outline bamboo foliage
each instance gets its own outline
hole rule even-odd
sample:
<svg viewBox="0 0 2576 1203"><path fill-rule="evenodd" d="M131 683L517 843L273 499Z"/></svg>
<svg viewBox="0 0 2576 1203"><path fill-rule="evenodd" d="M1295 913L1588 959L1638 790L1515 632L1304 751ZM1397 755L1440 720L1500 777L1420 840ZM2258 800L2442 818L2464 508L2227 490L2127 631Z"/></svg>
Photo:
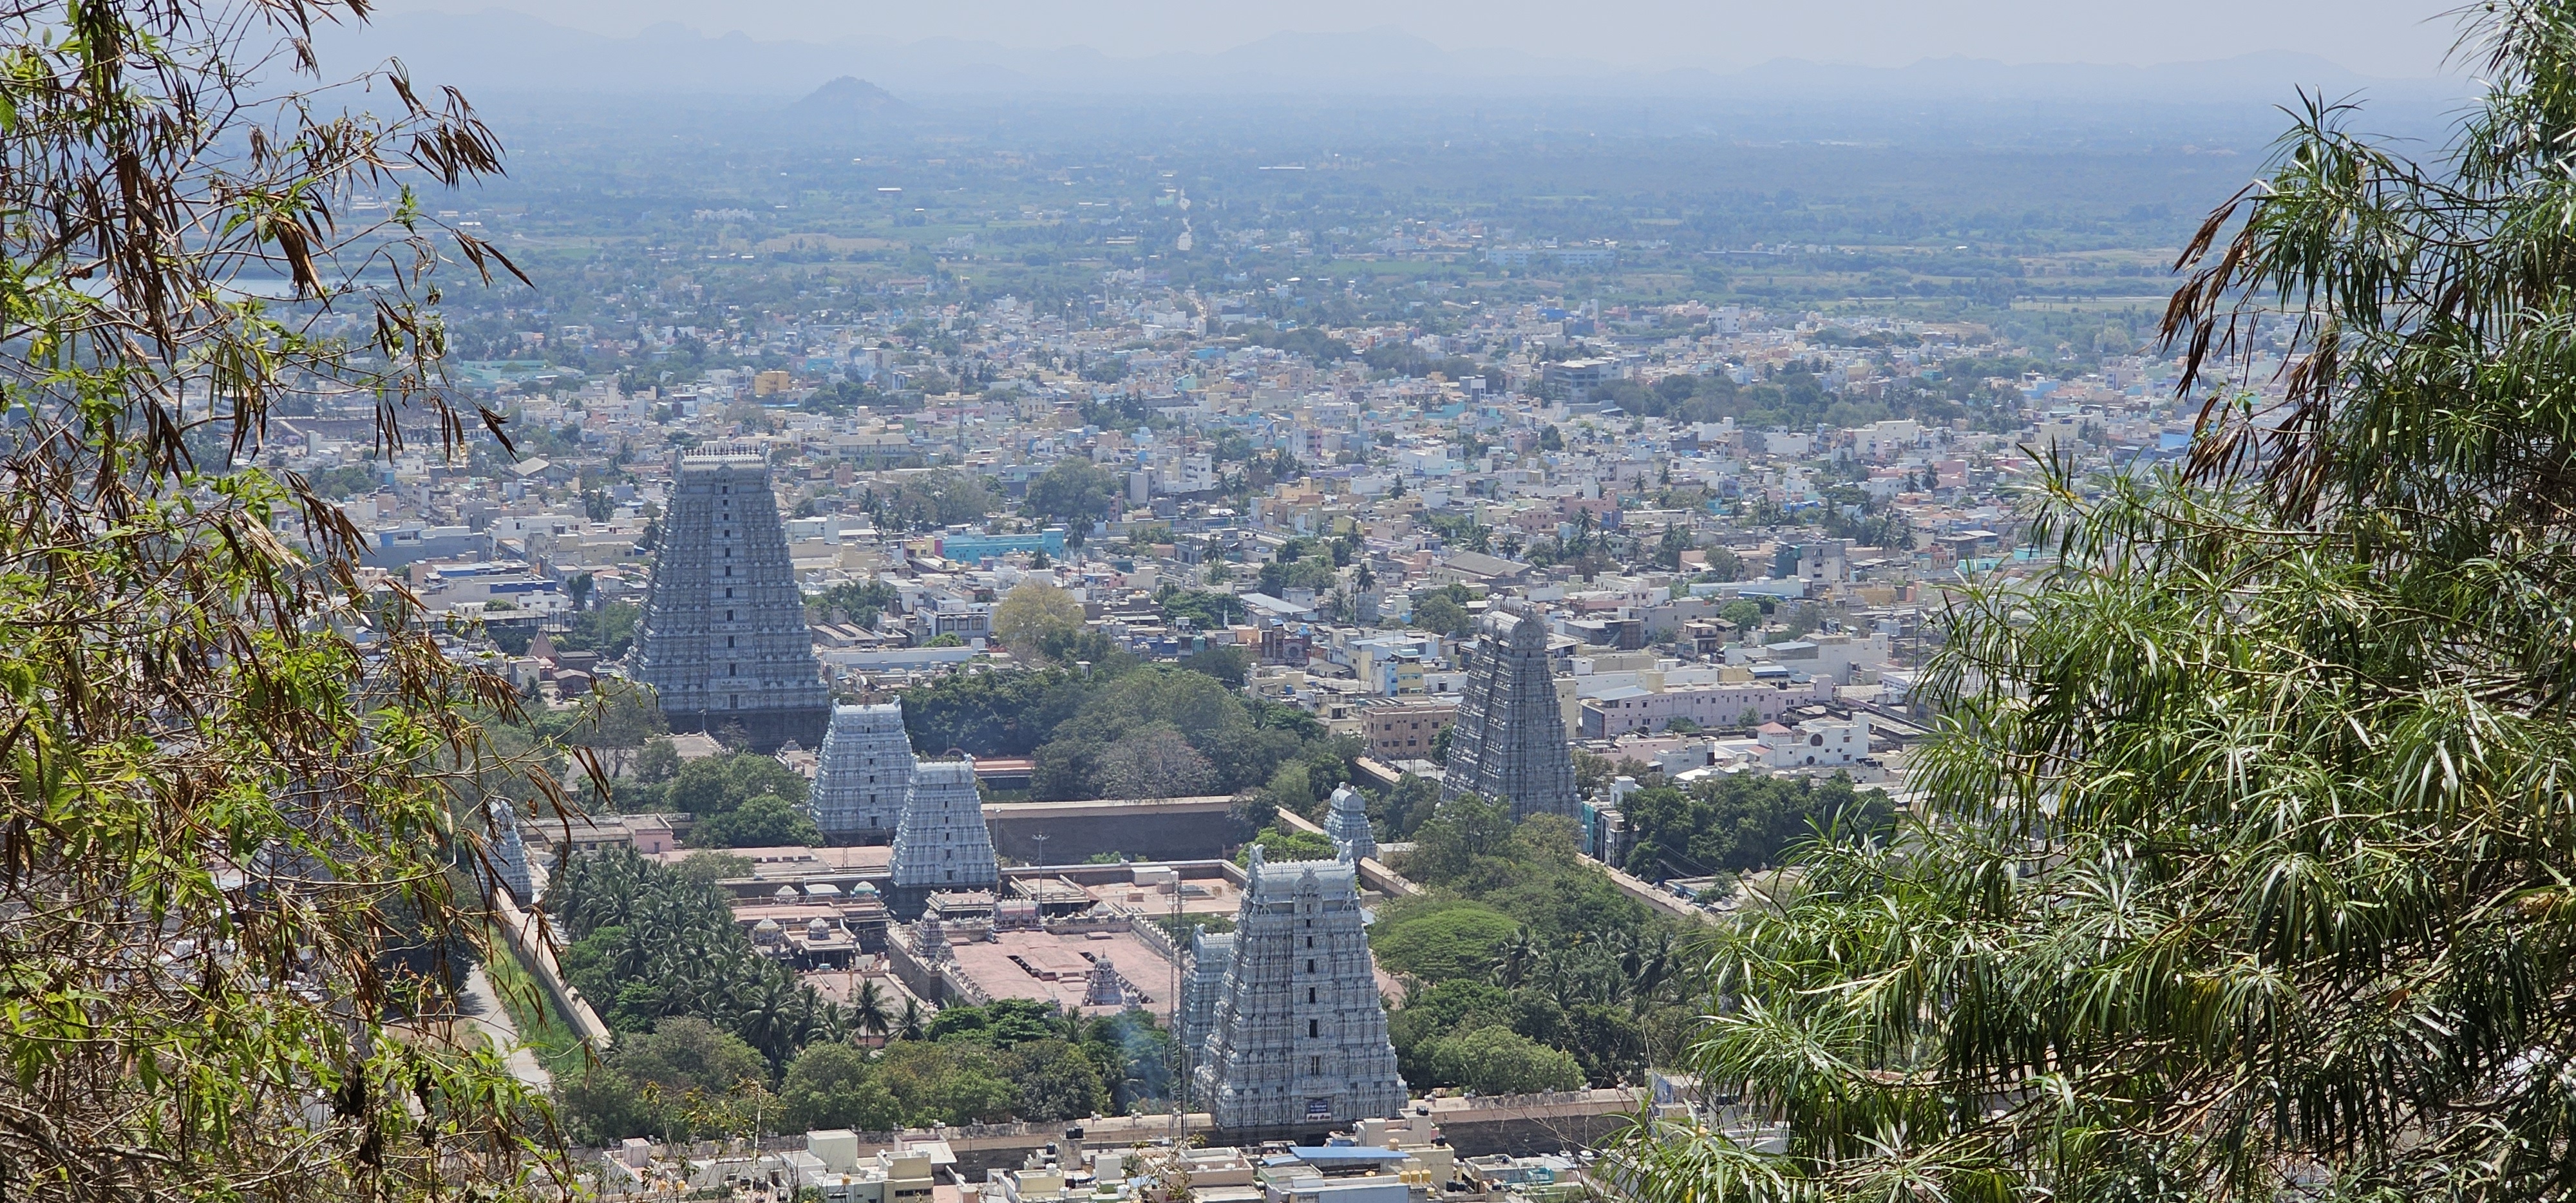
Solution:
<svg viewBox="0 0 2576 1203"><path fill-rule="evenodd" d="M401 594L361 584L356 530L293 475L235 469L259 452L270 407L293 394L371 398L388 447L405 419L452 443L491 418L449 405L439 386L438 268L514 271L491 247L427 221L406 181L449 188L498 169L498 146L455 94L423 99L395 66L325 86L307 40L316 22L363 18L360 0L81 0L0 5L0 1064L0 1195L13 1199L340 1199L523 1194L544 1113L478 1040L455 1035L451 974L405 970L418 954L478 940L480 853L482 786L499 769L473 715L516 713L507 683L451 665ZM352 342L320 333L324 314L357 314L372 335ZM387 197L384 218L352 221L362 194Z"/></svg>
<svg viewBox="0 0 2576 1203"><path fill-rule="evenodd" d="M2558 1199L2576 1180L2576 725L2576 178L2576 7L2553 0L2502 0L2474 11L2466 46L2492 87L2442 161L2424 166L2349 131L2352 109L2316 102L2299 114L2262 180L2215 213L2179 266L2191 271L2165 322L2209 399L2189 461L2168 473L2088 481L2053 463L2027 499L2034 532L2060 558L2044 578L1982 582L1957 604L1928 682L1948 712L1921 756L1929 800L1892 841L1823 841L1808 854L1808 893L1738 924L1713 964L1718 996L1695 1058L1712 1092L1736 1098L1737 1130L1650 1123L1626 1149L1637 1193L1657 1200L1970 1198ZM2273 402L2242 374L2261 323L2295 330L2291 365ZM1786 1153L1755 1152L1750 1132L1785 1124Z"/></svg>

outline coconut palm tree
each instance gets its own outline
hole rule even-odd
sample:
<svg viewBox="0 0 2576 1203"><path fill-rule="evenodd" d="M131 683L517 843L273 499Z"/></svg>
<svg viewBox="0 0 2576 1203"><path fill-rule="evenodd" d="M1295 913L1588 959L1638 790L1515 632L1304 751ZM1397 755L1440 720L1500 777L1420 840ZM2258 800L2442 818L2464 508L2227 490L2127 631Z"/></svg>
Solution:
<svg viewBox="0 0 2576 1203"><path fill-rule="evenodd" d="M1541 942L1527 925L1521 925L1497 950L1497 957L1492 976L1495 984L1507 989L1517 988L1527 981L1543 950Z"/></svg>
<svg viewBox="0 0 2576 1203"><path fill-rule="evenodd" d="M782 974L770 977L743 1007L733 1028L744 1040L776 1062L781 1061L794 1044L796 1035L796 990Z"/></svg>
<svg viewBox="0 0 2576 1203"><path fill-rule="evenodd" d="M875 980L861 981L850 1006L850 1026L862 1035L880 1042L894 1026L894 1018L889 1010L885 993Z"/></svg>

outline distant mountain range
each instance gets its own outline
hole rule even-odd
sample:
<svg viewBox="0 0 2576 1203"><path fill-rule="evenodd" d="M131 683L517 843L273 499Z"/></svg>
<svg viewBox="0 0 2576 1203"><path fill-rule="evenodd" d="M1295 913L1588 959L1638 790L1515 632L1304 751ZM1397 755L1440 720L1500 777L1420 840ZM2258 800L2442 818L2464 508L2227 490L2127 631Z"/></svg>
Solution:
<svg viewBox="0 0 2576 1203"><path fill-rule="evenodd" d="M1782 59L1741 71L1630 71L1591 61L1499 51L1456 51L1394 29L1338 33L1281 33L1216 53L1119 57L1088 47L1029 49L948 38L901 43L855 39L828 43L758 40L736 32L712 37L669 23L623 38L598 35L497 8L473 15L414 13L387 16L360 30L328 28L319 35L326 62L342 70L367 59L400 56L419 80L495 93L622 94L795 97L844 79L863 88L809 98L836 111L868 116L893 112L894 96L921 98L1047 94L1156 95L1528 96L1533 89L1562 95L1649 96L1784 103L1897 101L2206 104L2284 103L2296 87L2396 101L2443 101L2467 95L2469 85L2456 79L2369 79L2318 57L2272 51L2213 61L2140 67L2081 64L2012 64L1964 58L1932 59L1901 68L1865 68Z"/></svg>

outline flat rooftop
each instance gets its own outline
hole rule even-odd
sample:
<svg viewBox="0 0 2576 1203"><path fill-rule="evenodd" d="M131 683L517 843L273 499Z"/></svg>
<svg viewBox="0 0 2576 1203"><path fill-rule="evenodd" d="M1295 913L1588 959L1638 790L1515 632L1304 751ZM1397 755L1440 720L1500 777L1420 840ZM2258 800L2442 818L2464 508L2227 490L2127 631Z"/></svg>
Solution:
<svg viewBox="0 0 2576 1203"><path fill-rule="evenodd" d="M752 877L756 880L790 881L815 876L883 875L889 870L892 848L888 845L813 848L796 846L723 849L724 854L744 857L752 862ZM659 863L675 866L700 849L676 849L651 855Z"/></svg>
<svg viewBox="0 0 2576 1203"><path fill-rule="evenodd" d="M892 1010L899 1013L905 1000L916 998L898 979L885 969L884 957L862 953L850 969L817 969L798 974L800 984L814 986L823 999L846 1006L856 998L863 983L874 982ZM937 1010L924 1002L925 1013Z"/></svg>
<svg viewBox="0 0 2576 1203"><path fill-rule="evenodd" d="M1105 903L1150 915L1169 915L1174 897L1170 885L1150 885L1124 881L1077 883L1063 877L1032 870L1005 870L1017 896L1044 901L1051 910L1058 910L1078 893L1096 903ZM1229 879L1213 875L1179 880L1181 910L1185 913L1234 915L1238 912L1242 889Z"/></svg>
<svg viewBox="0 0 2576 1203"><path fill-rule="evenodd" d="M1089 974L1097 959L1107 959L1133 988L1148 996L1142 1006L1166 1022L1172 1017L1172 964L1127 930L1081 933L1012 930L998 932L992 941L952 943L951 954L959 972L993 998L1015 998L1051 1002L1092 1015L1116 1014L1124 1008L1083 1005Z"/></svg>

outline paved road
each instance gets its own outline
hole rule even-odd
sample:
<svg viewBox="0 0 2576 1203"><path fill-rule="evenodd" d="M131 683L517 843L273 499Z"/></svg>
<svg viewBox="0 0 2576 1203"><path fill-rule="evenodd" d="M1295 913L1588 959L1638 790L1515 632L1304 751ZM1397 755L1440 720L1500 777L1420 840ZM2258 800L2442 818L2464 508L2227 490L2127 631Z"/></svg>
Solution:
<svg viewBox="0 0 2576 1203"><path fill-rule="evenodd" d="M534 1090L543 1092L551 1090L550 1076L532 1051L522 1042L508 1013L493 990L482 965L476 964L466 980L460 1005L466 1021L481 1028L495 1048L503 1054L511 1073Z"/></svg>

